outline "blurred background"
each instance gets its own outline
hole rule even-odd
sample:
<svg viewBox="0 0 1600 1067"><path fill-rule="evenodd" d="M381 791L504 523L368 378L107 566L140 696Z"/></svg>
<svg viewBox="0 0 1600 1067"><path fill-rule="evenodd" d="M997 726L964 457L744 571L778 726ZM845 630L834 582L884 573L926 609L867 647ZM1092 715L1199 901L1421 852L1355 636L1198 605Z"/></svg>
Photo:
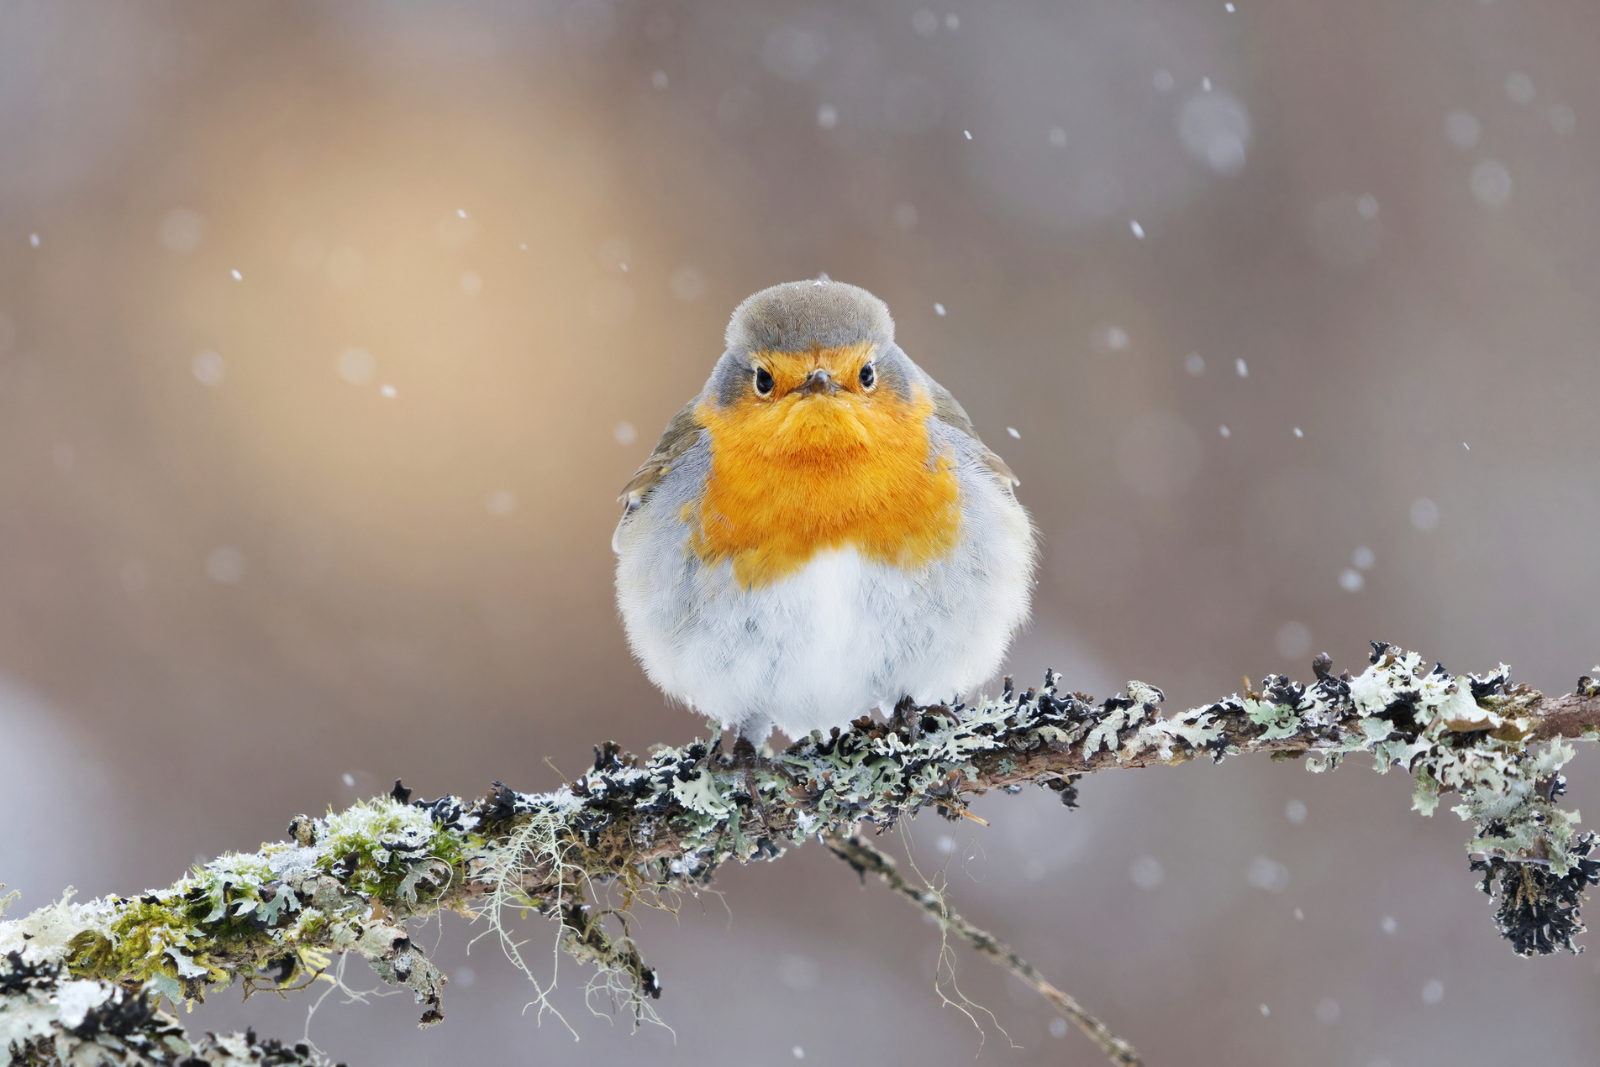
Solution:
<svg viewBox="0 0 1600 1067"><path fill-rule="evenodd" d="M1512 662L1521 681L1563 693L1600 658L1600 420L1599 7L1587 0L954 2L530 0L514 3L8 3L0 11L0 529L0 877L37 908L71 883L85 896L167 884L197 860L280 837L290 817L385 791L397 776L424 795L549 788L586 768L592 743L683 743L703 724L664 702L629 656L611 599L614 496L718 357L727 314L754 289L825 271L887 299L904 349L956 394L1018 475L1045 544L1034 620L1007 667L1030 683L1050 664L1096 695L1138 677L1186 708L1274 671L1305 678L1318 651L1357 671L1373 638L1407 645L1459 672ZM1592 1059L1600 969L1590 956L1519 961L1496 935L1468 870L1461 822L1411 814L1406 777L1243 760L1086 780L1077 813L1041 790L979 802L990 828L921 816L894 845L950 877L955 907L1013 944L1141 1049L1150 1063L1392 1066L1503 1058ZM809 844L773 866L725 869L713 894L639 923L673 1033L588 1014L570 964L557 999L573 1029L520 1011L531 991L459 920L418 934L452 975L445 1025L419 1035L406 997L321 1005L309 1036L348 1063L1099 1063L1099 1054L1021 986L957 949L960 988L991 1011L978 1030L934 993L935 929ZM189 1025L301 1036L310 995L240 1004L233 989L194 1012ZM1570 769L1576 806L1600 810L1600 759L1585 751ZM533 959L555 931L536 919L525 928Z"/></svg>

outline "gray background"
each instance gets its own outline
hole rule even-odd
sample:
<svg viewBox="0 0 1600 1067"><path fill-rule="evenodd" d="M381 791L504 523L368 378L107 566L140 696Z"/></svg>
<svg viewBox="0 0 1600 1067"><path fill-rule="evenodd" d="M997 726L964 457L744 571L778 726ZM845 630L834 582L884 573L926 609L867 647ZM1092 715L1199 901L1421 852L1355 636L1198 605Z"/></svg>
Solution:
<svg viewBox="0 0 1600 1067"><path fill-rule="evenodd" d="M751 290L823 271L885 297L908 352L955 392L1017 473L1046 545L1034 621L1009 663L1026 680L1052 665L1099 695L1135 676L1187 707L1277 670L1304 677L1316 651L1358 669L1370 638L1412 646L1457 672L1514 663L1521 681L1563 692L1600 657L1596 642L1600 231L1600 8L1586 0L1283 1L1068 0L1052 3L541 2L494 4L6 4L0 16L0 746L7 755L0 874L34 908L70 882L87 895L167 884L194 860L280 836L290 816L381 791L397 775L425 795L553 787L606 738L633 749L691 738L700 722L664 704L628 656L610 597L615 493L717 357L725 316ZM1592 1063L1598 976L1590 957L1519 961L1496 936L1466 868L1464 825L1410 814L1404 776L1237 761L1088 780L1076 814L1039 792L980 801L989 829L922 816L907 831L923 869L947 869L958 908L1019 947L1159 1064L1405 1065L1505 1059ZM350 1063L561 1062L820 1063L1097 1063L1086 1040L1051 1036L1045 1005L980 961L956 954L961 988L995 1013L980 1033L934 993L935 930L809 844L777 865L725 870L713 895L641 920L643 949L664 975L666 1033L588 1015L573 966L557 999L579 1036L519 1012L528 992L461 921L422 934L452 974L445 1025L418 1036L405 998L321 1008L311 1036ZM309 998L238 1000L230 990L189 1020L298 1036ZM1600 766L1586 753L1573 766L1575 805L1595 809ZM553 930L535 919L524 931L538 960Z"/></svg>

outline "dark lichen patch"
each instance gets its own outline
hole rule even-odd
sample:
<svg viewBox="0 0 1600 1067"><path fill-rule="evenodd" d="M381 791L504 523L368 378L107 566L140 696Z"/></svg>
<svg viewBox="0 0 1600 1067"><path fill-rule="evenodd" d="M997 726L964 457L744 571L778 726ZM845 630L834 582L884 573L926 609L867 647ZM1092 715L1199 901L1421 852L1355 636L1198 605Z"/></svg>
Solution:
<svg viewBox="0 0 1600 1067"><path fill-rule="evenodd" d="M289 1045L270 1039L258 1039L253 1031L190 1040L174 1016L155 1007L147 993L100 980L75 977L63 962L30 961L14 950L0 960L0 1050L7 1052L9 1063L31 1067L116 1067L120 1065L159 1065L166 1067L238 1067L251 1063L267 1067L331 1067L329 1060L304 1043Z"/></svg>
<svg viewBox="0 0 1600 1067"><path fill-rule="evenodd" d="M1590 858L1597 844L1594 833L1585 833L1568 848L1572 863L1564 875L1535 864L1508 862L1496 855L1472 860L1470 867L1483 875L1480 889L1496 899L1495 923L1520 956L1544 955L1563 950L1575 953L1583 951L1573 940L1586 929L1578 912L1590 888L1600 884L1600 860Z"/></svg>

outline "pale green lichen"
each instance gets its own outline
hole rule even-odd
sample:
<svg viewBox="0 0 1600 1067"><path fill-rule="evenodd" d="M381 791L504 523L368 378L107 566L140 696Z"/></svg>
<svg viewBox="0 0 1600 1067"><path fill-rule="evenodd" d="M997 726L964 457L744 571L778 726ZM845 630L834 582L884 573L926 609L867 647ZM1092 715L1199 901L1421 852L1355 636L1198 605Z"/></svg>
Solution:
<svg viewBox="0 0 1600 1067"><path fill-rule="evenodd" d="M0 924L0 957L13 952L22 966L66 966L72 975L115 982L174 1003L202 997L206 990L243 978L256 981L258 969L277 970L277 980L318 969L324 951L357 951L386 979L410 986L419 1001L431 1005L425 1023L435 1021L443 976L411 946L402 924L384 916L417 908L451 880L450 856L459 856L465 844L458 833L442 829L416 808L386 798L358 805L316 823L311 833L321 835L320 847L282 842L265 845L258 854L225 854L171 887L132 898L106 898L77 905L69 897L22 919Z"/></svg>
<svg viewBox="0 0 1600 1067"><path fill-rule="evenodd" d="M913 709L889 723L860 720L850 730L814 735L747 768L721 759L721 734L636 759L606 744L588 775L552 793L528 794L501 787L473 804L452 797L410 804L408 790L290 826L290 840L218 858L166 890L77 904L68 897L21 919L0 921L0 982L20 968L57 969L61 980L95 982L177 1003L237 980L274 986L319 973L333 951L359 954L387 981L407 985L427 1008L424 1025L437 1021L444 978L409 941L405 920L449 907L482 916L533 983L539 1012L549 1009L550 982L536 979L508 926L512 916L528 908L559 920L555 948L596 969L590 988L614 994L643 1019L661 986L627 933L627 908L700 888L726 860L773 859L810 836L852 830L864 822L884 828L926 806L959 818L971 793L1030 782L1055 788L1071 804L1074 778L1098 769L1262 750L1306 758L1311 770L1327 770L1352 753L1371 753L1380 772L1397 765L1415 778L1414 808L1431 814L1444 791L1460 799L1453 809L1477 828L1469 848L1489 881L1503 876L1500 926L1521 953L1571 947L1581 895L1600 874L1591 836L1576 833L1578 814L1556 806L1570 745L1529 749L1531 691L1512 686L1505 668L1484 678L1424 670L1421 657L1378 645L1371 667L1356 678L1334 678L1321 660L1311 687L1271 675L1255 690L1163 719L1161 690L1136 682L1102 703L1060 690L1053 672L1041 688L966 705ZM615 908L598 906L607 884L621 893Z"/></svg>

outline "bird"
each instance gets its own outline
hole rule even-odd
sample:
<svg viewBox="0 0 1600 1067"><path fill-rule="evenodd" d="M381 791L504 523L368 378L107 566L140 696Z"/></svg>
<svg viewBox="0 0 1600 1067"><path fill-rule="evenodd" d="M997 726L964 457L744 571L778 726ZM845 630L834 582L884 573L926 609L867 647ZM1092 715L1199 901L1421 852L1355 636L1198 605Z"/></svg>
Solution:
<svg viewBox="0 0 1600 1067"><path fill-rule="evenodd" d="M889 308L868 290L824 277L766 287L737 305L725 332L725 348L701 391L676 414L619 498L625 509L614 535L617 602L631 650L663 693L757 746L776 728L793 739L841 728L872 712L952 700L992 676L1029 613L1037 555L1037 532L1015 493L1019 481L1003 460L983 443L961 405L897 345Z"/></svg>

